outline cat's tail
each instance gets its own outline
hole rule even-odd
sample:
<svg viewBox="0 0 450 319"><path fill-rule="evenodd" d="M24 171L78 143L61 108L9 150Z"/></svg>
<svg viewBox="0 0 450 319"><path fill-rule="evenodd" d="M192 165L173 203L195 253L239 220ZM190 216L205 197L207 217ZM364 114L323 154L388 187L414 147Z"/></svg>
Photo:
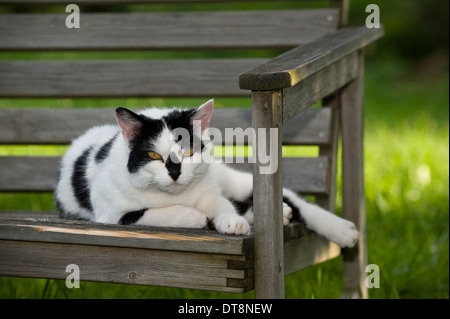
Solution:
<svg viewBox="0 0 450 319"><path fill-rule="evenodd" d="M354 223L345 219L339 217L333 214L312 203L308 202L300 197L294 192L288 189L283 189L283 201L292 208L292 219L303 222L306 227L314 231L318 234L323 236L329 240L334 242L342 247L353 247L357 242L359 238L359 233Z"/></svg>

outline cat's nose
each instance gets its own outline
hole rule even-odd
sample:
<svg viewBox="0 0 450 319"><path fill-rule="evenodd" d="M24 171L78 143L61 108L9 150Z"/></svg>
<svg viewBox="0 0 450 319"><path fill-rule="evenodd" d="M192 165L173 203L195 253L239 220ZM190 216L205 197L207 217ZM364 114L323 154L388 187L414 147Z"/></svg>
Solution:
<svg viewBox="0 0 450 319"><path fill-rule="evenodd" d="M172 170L174 171L169 171L169 173L168 173L171 178L175 181L176 181L181 174L181 173L178 169L178 171L176 170Z"/></svg>
<svg viewBox="0 0 450 319"><path fill-rule="evenodd" d="M174 157L175 159L175 161L172 160L173 157L170 155L166 161L166 166L168 173L169 176L175 181L178 179L181 174L181 163L178 161L177 163L177 158Z"/></svg>

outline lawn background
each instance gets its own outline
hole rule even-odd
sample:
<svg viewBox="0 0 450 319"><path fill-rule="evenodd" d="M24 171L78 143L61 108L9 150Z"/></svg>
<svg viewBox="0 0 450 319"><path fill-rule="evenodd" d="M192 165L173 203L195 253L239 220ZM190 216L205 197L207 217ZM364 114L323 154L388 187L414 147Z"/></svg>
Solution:
<svg viewBox="0 0 450 319"><path fill-rule="evenodd" d="M370 3L378 3L381 13L381 21L385 27L386 37L366 49L365 132L365 178L367 213L367 233L369 264L377 264L380 269L380 288L369 289L370 298L449 298L449 165L448 22L449 2L445 0L382 0L372 1L352 0L350 10L351 24L362 25L366 17L365 6ZM65 281L0 277L0 298L253 298L253 292L240 295L171 288L148 287L82 282L80 289L66 289ZM342 259L334 260L286 277L286 298L338 298L342 288ZM0 59L108 59L180 57L217 56L274 56L280 52L264 50L240 51L190 52L186 54L166 52L120 52L107 55L99 52L0 53ZM203 99L0 99L0 107L113 107L170 106L174 105L197 106ZM12 209L54 210L51 194L0 194L0 210ZM237 7L243 9L252 8L253 3L166 5L133 6L134 10L145 11L182 10L224 10ZM21 146L0 146L0 156L31 154L63 154L65 147ZM0 7L0 13L13 11L64 12L64 7L58 6L32 8L13 6ZM326 5L326 1L278 1L275 8L288 8ZM235 106L250 106L250 99L216 98L216 105L220 107ZM298 153L315 154L315 149L293 150L286 147L283 155L290 156ZM266 9L275 6L269 3L259 3L258 8ZM337 213L341 211L341 196L338 192ZM128 6L118 6L115 10L129 10Z"/></svg>

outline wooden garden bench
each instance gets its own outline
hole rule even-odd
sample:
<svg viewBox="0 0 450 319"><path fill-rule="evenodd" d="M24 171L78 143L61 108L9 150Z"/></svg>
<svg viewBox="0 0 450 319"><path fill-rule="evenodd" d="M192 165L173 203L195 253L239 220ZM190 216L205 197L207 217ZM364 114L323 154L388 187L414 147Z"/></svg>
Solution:
<svg viewBox="0 0 450 319"><path fill-rule="evenodd" d="M345 28L348 9L348 0L331 0L329 9L254 11L102 13L81 12L81 28L67 29L64 23L68 13L54 14L22 13L0 14L0 51L73 51L262 49L292 49L273 59L252 59L96 60L32 61L0 60L0 98L205 97L252 97L252 109L216 109L211 126L219 128L275 128L279 131L278 156L271 159L283 164L275 174L254 174L255 224L250 236L221 235L214 231L113 225L58 219L56 212L2 211L0 219L0 276L66 279L66 265L73 264L80 266L80 280L189 288L242 293L254 289L256 298L284 298L284 276L309 266L338 256L342 252L339 247L296 223L283 227L281 184L305 195L313 195L322 207L334 212L339 131L342 137L343 216L355 222L362 234L358 246L344 251L344 289L347 294L360 293L367 296L363 281L366 259L363 163L363 47L382 36L383 29ZM1 108L0 113L0 144L55 145L66 144L93 125L114 122L114 109L22 108ZM60 157L44 156L0 156L0 192L52 192L57 180ZM319 156L314 158L281 158L281 139L285 145L319 145ZM233 164L244 169L258 171L263 164ZM120 4L151 3L160 1L116 0ZM39 4L67 3L62 0L38 0ZM77 0L76 4L105 3L100 1ZM16 4L34 4L31 0L15 0ZM323 107L309 108L321 100ZM12 3L0 0L0 4Z"/></svg>

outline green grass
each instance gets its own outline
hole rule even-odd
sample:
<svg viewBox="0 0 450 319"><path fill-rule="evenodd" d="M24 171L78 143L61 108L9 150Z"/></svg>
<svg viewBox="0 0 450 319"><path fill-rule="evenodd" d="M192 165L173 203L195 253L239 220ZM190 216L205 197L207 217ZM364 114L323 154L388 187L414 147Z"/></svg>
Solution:
<svg viewBox="0 0 450 319"><path fill-rule="evenodd" d="M448 86L448 67L432 77L423 77L413 68L397 59L379 59L375 62L369 60L366 67L365 156L365 177L367 216L367 234L369 263L377 264L380 269L380 288L369 289L370 298L449 298L449 131L448 116L449 105ZM170 288L147 287L81 282L81 289L67 289L63 281L34 279L0 278L0 298L232 298L253 297L253 292L239 295ZM286 298L338 298L342 288L342 259L334 260L286 277ZM121 106L138 107L148 105L198 105L204 99L105 99L101 100L79 99L12 100L2 99L0 107L23 106L31 105L65 107L104 106ZM0 194L0 209L18 209L50 210L54 208L51 195L34 194L30 195ZM64 148L2 146L0 150L0 156L25 153L53 155L62 154ZM215 100L219 106L249 106L249 99L219 99ZM339 213L341 209L341 196L338 192L337 207ZM285 155L291 155L298 151L286 148ZM306 149L306 154L317 154L317 149ZM243 149L236 152L247 152Z"/></svg>

